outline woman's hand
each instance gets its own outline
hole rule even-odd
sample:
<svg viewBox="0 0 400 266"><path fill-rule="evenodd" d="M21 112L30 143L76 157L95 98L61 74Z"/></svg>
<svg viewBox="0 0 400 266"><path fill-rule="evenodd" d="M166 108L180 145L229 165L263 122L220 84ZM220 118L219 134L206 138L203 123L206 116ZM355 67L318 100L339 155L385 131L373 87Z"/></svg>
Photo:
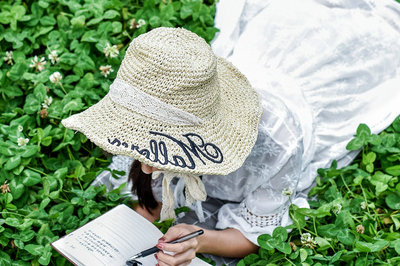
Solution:
<svg viewBox="0 0 400 266"><path fill-rule="evenodd" d="M166 243L176 239L183 236L198 230L202 228L197 226L185 224L178 224L178 225L171 227L162 238L158 241L157 247L162 250L155 254L157 260L159 265L162 266L188 265L195 258L196 254L200 247L201 241L201 236L190 239L181 243L170 244ZM164 253L163 251L170 253L171 254Z"/></svg>

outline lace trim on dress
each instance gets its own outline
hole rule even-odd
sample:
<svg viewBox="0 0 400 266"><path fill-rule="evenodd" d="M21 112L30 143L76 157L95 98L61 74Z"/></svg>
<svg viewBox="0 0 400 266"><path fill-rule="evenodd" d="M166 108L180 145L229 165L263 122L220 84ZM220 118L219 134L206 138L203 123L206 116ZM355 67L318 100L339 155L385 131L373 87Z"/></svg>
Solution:
<svg viewBox="0 0 400 266"><path fill-rule="evenodd" d="M262 227L271 226L279 226L281 223L282 218L284 213L288 210L287 206L283 208L280 212L273 214L263 216L252 213L243 202L240 205L240 213L243 218L252 226Z"/></svg>

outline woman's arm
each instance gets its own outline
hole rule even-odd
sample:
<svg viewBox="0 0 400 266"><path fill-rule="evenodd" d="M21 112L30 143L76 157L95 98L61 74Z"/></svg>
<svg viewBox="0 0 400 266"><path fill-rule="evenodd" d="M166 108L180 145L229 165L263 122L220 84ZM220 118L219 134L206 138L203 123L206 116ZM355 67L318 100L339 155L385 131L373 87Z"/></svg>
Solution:
<svg viewBox="0 0 400 266"><path fill-rule="evenodd" d="M195 253L204 253L229 257L243 257L258 250L258 247L251 242L239 231L233 228L229 228L224 230L207 230L203 229L205 233L197 238L197 242L195 246ZM163 242L169 242L186 234L201 229L199 226L184 224L180 224L170 228L170 230L165 234ZM137 212L150 221L153 222L157 219L159 219L159 215L162 204L159 203L158 207L150 213L144 208L139 205L135 206L134 208ZM168 248L172 246L166 244ZM179 249L181 247L177 246L175 247Z"/></svg>
<svg viewBox="0 0 400 266"><path fill-rule="evenodd" d="M240 258L252 253L257 252L258 247L251 242L238 230L231 228L223 230L204 230L204 234L191 240L176 244L170 244L166 243L182 236L200 229L198 226L185 224L178 224L178 225L171 227L164 236L164 237L159 240L157 247L162 250L156 254L156 257L160 266L167 265L185 265L195 258L196 253L206 253L220 256ZM173 255L170 255L162 252L162 251L173 252Z"/></svg>

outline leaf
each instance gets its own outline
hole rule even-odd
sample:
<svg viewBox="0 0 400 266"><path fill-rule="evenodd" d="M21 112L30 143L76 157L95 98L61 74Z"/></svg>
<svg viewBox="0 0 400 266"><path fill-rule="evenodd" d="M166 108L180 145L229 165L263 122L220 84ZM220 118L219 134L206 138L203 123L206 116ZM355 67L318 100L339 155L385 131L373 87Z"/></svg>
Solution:
<svg viewBox="0 0 400 266"><path fill-rule="evenodd" d="M10 183L10 189L14 199L19 199L25 191L25 188L23 184L16 181L16 179L12 179Z"/></svg>
<svg viewBox="0 0 400 266"><path fill-rule="evenodd" d="M291 249L290 245L289 244L285 242L280 242L280 241L276 243L275 243L274 247L281 252L286 254L290 254L292 250Z"/></svg>
<svg viewBox="0 0 400 266"><path fill-rule="evenodd" d="M11 217L7 218L6 217L5 222L6 224L12 227L18 227L21 223L21 219L15 218L9 218Z"/></svg>
<svg viewBox="0 0 400 266"><path fill-rule="evenodd" d="M22 96L23 94L22 90L16 86L11 85L9 86L8 86L6 90L3 92L9 97L13 97ZM0 78L1 80L1 76Z"/></svg>
<svg viewBox="0 0 400 266"><path fill-rule="evenodd" d="M54 177L59 179L63 179L67 174L68 172L68 168L66 167L64 167L59 169L54 173Z"/></svg>
<svg viewBox="0 0 400 266"><path fill-rule="evenodd" d="M308 255L307 251L305 249L301 248L300 251L300 261L303 262L307 259Z"/></svg>
<svg viewBox="0 0 400 266"><path fill-rule="evenodd" d="M375 194L378 196L383 192L387 190L389 181L392 179L392 176L383 174L382 172L378 171L371 177L370 181L375 187Z"/></svg>
<svg viewBox="0 0 400 266"><path fill-rule="evenodd" d="M400 255L400 239L398 239L396 240L391 243L391 248L392 246L399 255Z"/></svg>
<svg viewBox="0 0 400 266"><path fill-rule="evenodd" d="M23 107L25 113L29 114L33 114L39 111L41 107L41 103L36 97L34 94L29 94L26 98L25 103Z"/></svg>
<svg viewBox="0 0 400 266"><path fill-rule="evenodd" d="M390 242L382 239L380 239L378 240L372 244L371 249L372 252L378 252L382 250L384 248L390 244Z"/></svg>
<svg viewBox="0 0 400 266"><path fill-rule="evenodd" d="M60 63L70 65L75 65L77 63L78 59L78 58L75 54L69 53L65 53L60 56Z"/></svg>
<svg viewBox="0 0 400 266"><path fill-rule="evenodd" d="M12 265L13 263L9 255L1 250L0 251L0 265Z"/></svg>
<svg viewBox="0 0 400 266"><path fill-rule="evenodd" d="M97 43L99 40L99 36L97 32L98 31L92 30L85 32L82 37L81 40L81 42L92 42Z"/></svg>
<svg viewBox="0 0 400 266"><path fill-rule="evenodd" d="M362 123L362 124L359 125L357 129L357 137L358 137L362 140L366 140L368 136L369 137L371 135L371 131L367 125Z"/></svg>
<svg viewBox="0 0 400 266"><path fill-rule="evenodd" d="M356 137L350 141L346 146L346 149L351 151L360 149L363 145L364 143L360 138Z"/></svg>
<svg viewBox="0 0 400 266"><path fill-rule="evenodd" d="M385 169L385 173L386 172L391 175L396 176L400 176L400 165L395 165L393 166L388 167Z"/></svg>
<svg viewBox="0 0 400 266"><path fill-rule="evenodd" d="M400 133L400 116L397 116L397 117L392 124L392 125L394 129L397 133Z"/></svg>
<svg viewBox="0 0 400 266"><path fill-rule="evenodd" d="M376 153L372 152L368 152L370 153L365 154L362 159L362 162L365 164L373 163L376 159Z"/></svg>
<svg viewBox="0 0 400 266"><path fill-rule="evenodd" d="M44 248L42 245L30 244L29 244L25 246L25 250L29 252L31 254L36 256L41 255L42 252Z"/></svg>
<svg viewBox="0 0 400 266"><path fill-rule="evenodd" d="M157 16L152 16L149 20L149 24L154 28L159 27L161 24L161 19Z"/></svg>
<svg viewBox="0 0 400 266"><path fill-rule="evenodd" d="M71 111L78 111L82 109L83 108L83 104L81 99L80 98L78 99L74 99L68 102L63 108L63 113L69 113Z"/></svg>
<svg viewBox="0 0 400 266"><path fill-rule="evenodd" d="M8 159L5 165L4 164L4 169L7 170L11 170L15 168L20 165L21 161L21 156L19 155L15 155L17 156L14 156Z"/></svg>
<svg viewBox="0 0 400 266"><path fill-rule="evenodd" d="M82 16L75 17L70 20L72 21L70 21L72 26L77 27L83 27L85 23L85 17L84 15L80 15Z"/></svg>
<svg viewBox="0 0 400 266"><path fill-rule="evenodd" d="M290 217L297 228L303 228L306 224L305 220L305 216L297 212L298 207L297 206L292 204L289 209L289 213Z"/></svg>
<svg viewBox="0 0 400 266"><path fill-rule="evenodd" d="M119 17L120 15L121 14L117 11L115 10L108 10L104 13L103 18L106 19L112 19L116 17Z"/></svg>
<svg viewBox="0 0 400 266"><path fill-rule="evenodd" d="M38 184L41 180L41 175L38 173L28 169L25 169L22 174L23 178L22 181L25 186L32 186Z"/></svg>
<svg viewBox="0 0 400 266"><path fill-rule="evenodd" d="M261 234L263 235L258 236L257 241L260 247L265 249L268 250L273 250L274 248L269 242L270 239L272 239L271 235L265 234Z"/></svg>
<svg viewBox="0 0 400 266"><path fill-rule="evenodd" d="M122 27L123 27L122 23L118 21L114 21L113 23L112 21L112 32L115 33L120 33L122 31Z"/></svg>
<svg viewBox="0 0 400 266"><path fill-rule="evenodd" d="M288 236L287 230L285 228L278 226L280 227L276 227L273 232L272 237L279 240L283 242L284 240L285 242Z"/></svg>
<svg viewBox="0 0 400 266"><path fill-rule="evenodd" d="M339 260L341 256L344 251L342 250L340 250L340 251L333 255L330 261L330 263L333 263Z"/></svg>
<svg viewBox="0 0 400 266"><path fill-rule="evenodd" d="M37 146L29 145L30 146L26 146L24 151L21 155L22 158L26 158L31 157L36 154L37 154L38 150L38 147Z"/></svg>
<svg viewBox="0 0 400 266"><path fill-rule="evenodd" d="M400 195L397 193L395 193L391 192L390 194L386 196L385 201L389 208L396 210L400 210Z"/></svg>
<svg viewBox="0 0 400 266"><path fill-rule="evenodd" d="M41 18L40 21L41 25L46 26L51 26L56 24L56 19L55 21L54 17L50 16L45 16Z"/></svg>
<svg viewBox="0 0 400 266"><path fill-rule="evenodd" d="M343 244L348 245L353 245L353 243L355 239L354 235L351 233L350 233L349 229L346 228L341 230L337 233L337 239L343 243Z"/></svg>
<svg viewBox="0 0 400 266"><path fill-rule="evenodd" d="M251 254L247 256L243 259L243 260L246 266L247 265L251 265L257 262L260 258L257 254Z"/></svg>
<svg viewBox="0 0 400 266"><path fill-rule="evenodd" d="M97 24L103 20L103 17L96 17L98 18L94 18L89 21L86 25L87 26L89 26Z"/></svg>
<svg viewBox="0 0 400 266"><path fill-rule="evenodd" d="M28 65L22 62L19 62L14 65L13 66L7 74L7 77L13 81L17 81L17 80L21 79L24 74L28 69Z"/></svg>
<svg viewBox="0 0 400 266"><path fill-rule="evenodd" d="M318 246L319 246L318 251L326 250L326 249L330 248L330 245L328 241L324 238L319 237L315 237L315 241L317 242Z"/></svg>
<svg viewBox="0 0 400 266"><path fill-rule="evenodd" d="M11 14L15 20L18 20L24 16L26 11L24 6L20 5L13 5L10 11Z"/></svg>
<svg viewBox="0 0 400 266"><path fill-rule="evenodd" d="M44 101L46 94L47 96L46 88L43 84L39 84L35 87L33 95L34 94L35 98L36 97L39 102L43 102L43 99Z"/></svg>

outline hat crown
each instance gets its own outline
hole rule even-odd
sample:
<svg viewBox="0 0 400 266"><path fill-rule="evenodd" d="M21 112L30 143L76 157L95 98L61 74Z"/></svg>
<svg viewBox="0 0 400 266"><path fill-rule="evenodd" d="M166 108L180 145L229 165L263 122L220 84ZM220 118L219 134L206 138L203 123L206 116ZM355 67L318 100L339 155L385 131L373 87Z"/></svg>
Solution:
<svg viewBox="0 0 400 266"><path fill-rule="evenodd" d="M215 114L216 105L219 101L220 94L217 73L217 60L210 47L204 40L195 34L183 28L157 28L145 34L140 35L132 41L121 64L117 77L125 81L140 90L164 102L201 118Z"/></svg>

